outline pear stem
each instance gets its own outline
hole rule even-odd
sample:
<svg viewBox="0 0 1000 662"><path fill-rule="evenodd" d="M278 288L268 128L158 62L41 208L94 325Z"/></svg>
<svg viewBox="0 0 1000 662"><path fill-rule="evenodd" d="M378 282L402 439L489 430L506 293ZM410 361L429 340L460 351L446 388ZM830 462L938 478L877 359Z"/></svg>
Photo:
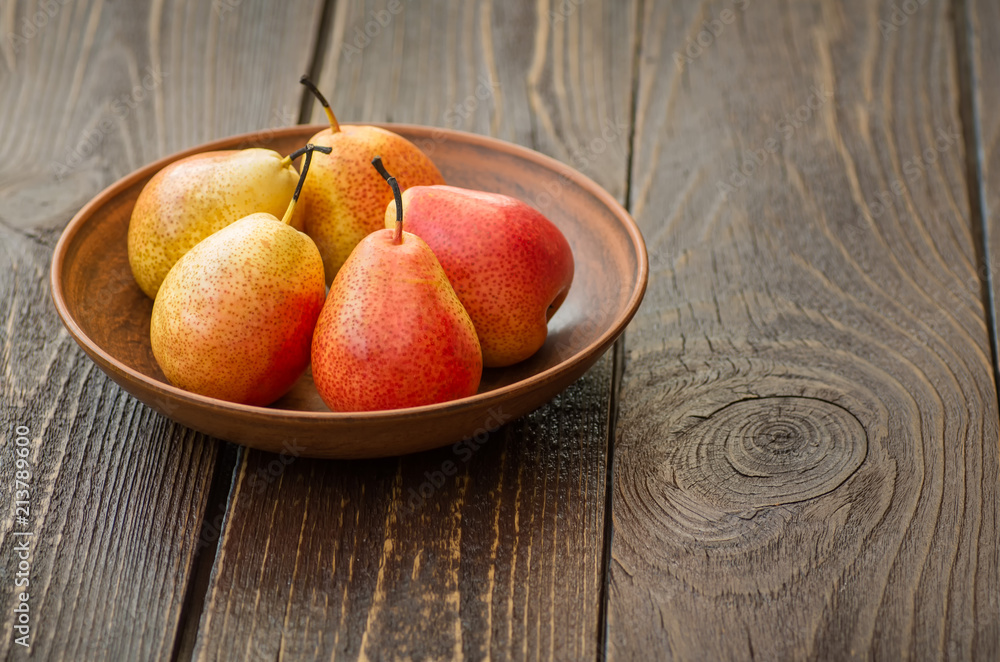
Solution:
<svg viewBox="0 0 1000 662"><path fill-rule="evenodd" d="M281 167L287 167L296 159L314 148L314 146L308 143L307 145L297 150L283 158L280 163Z"/></svg>
<svg viewBox="0 0 1000 662"><path fill-rule="evenodd" d="M300 194L311 163L312 155L314 151L319 151L326 154L330 154L333 148L308 144L294 152L287 157L285 157L291 161L305 153L305 158L297 185L296 189L282 219L282 223L290 224L295 206Z"/></svg>
<svg viewBox="0 0 1000 662"><path fill-rule="evenodd" d="M303 75L300 79L300 83L304 85L317 99L321 104L326 114L330 124L332 133L336 133L340 131L340 126L328 102L312 81L308 77L307 75Z"/></svg>
<svg viewBox="0 0 1000 662"><path fill-rule="evenodd" d="M380 156L376 156L372 161L372 164L382 177L385 179L392 189L396 207L396 219L395 226L392 238L392 243L398 245L402 243L403 212L400 187L396 179L388 173L383 164Z"/></svg>

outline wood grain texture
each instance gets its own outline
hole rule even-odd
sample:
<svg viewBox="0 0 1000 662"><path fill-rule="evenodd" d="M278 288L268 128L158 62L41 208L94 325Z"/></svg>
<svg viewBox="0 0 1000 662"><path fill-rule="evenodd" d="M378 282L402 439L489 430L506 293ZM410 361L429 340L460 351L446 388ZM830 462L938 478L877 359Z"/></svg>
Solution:
<svg viewBox="0 0 1000 662"><path fill-rule="evenodd" d="M603 536L603 476L591 476L606 469L600 451L607 433L607 402L608 362L602 364L548 406L550 421L533 414L488 435L484 431L473 444L389 460L340 462L295 458L293 444L284 455L246 451L230 500L223 540L202 619L195 659L480 659L484 657L593 657L596 649L596 612L600 597L600 549Z"/></svg>
<svg viewBox="0 0 1000 662"><path fill-rule="evenodd" d="M840 3L644 2L630 206L645 234L651 255L650 286L643 306L629 330L616 449L608 617L609 659L995 659L1000 653L996 394L965 170L953 15L947 2L896 3L850 0Z"/></svg>
<svg viewBox="0 0 1000 662"><path fill-rule="evenodd" d="M300 3L287 7L245 0L237 11L195 2L137 4L96 0L69 3L5 2L0 12L0 150L0 362L4 443L0 455L0 493L5 508L0 520L0 659L21 659L24 650L14 642L15 573L18 567L13 531L32 531L30 561L31 654L38 659L168 659L174 649L218 445L158 416L116 388L72 342L55 313L48 293L48 265L53 245L70 217L102 188L142 164L179 148L250 129L266 129L286 103L291 116L281 124L294 124L299 107L298 72L308 65L320 4ZM14 521L14 431L19 424L30 428L31 516L27 526ZM273 26L300 38L275 41Z"/></svg>
<svg viewBox="0 0 1000 662"><path fill-rule="evenodd" d="M196 659L420 659L593 658L598 654L612 360L609 354L571 388L542 409L487 436L496 421L485 420L478 442L388 461L339 463L296 459L291 449L284 456L246 452L231 496L225 531L195 651ZM337 2L319 82L341 120L412 122L489 134L533 147L579 167L621 199L625 192L635 4L570 3L564 15L554 3L401 3L402 11L386 17L387 3ZM558 190L537 205L558 204ZM368 42L356 36L370 21ZM434 158L434 140L421 145ZM317 107L311 120L324 121Z"/></svg>

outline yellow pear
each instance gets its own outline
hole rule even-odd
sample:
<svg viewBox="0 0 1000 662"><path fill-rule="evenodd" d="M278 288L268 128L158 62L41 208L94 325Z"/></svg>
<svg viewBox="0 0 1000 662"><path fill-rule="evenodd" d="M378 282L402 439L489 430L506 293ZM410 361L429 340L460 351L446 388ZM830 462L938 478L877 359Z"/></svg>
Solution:
<svg viewBox="0 0 1000 662"><path fill-rule="evenodd" d="M311 81L304 75L301 80L322 104L331 126L310 137L309 143L332 147L331 156L317 156L313 164L313 175L305 184L295 218L302 223L303 231L315 241L324 260L327 282L331 283L338 271L361 239L382 227L381 219L388 203L393 199L392 193L371 166L372 158L380 155L387 168L394 172L402 191L411 186L445 184L444 179L435 165L416 145L396 133L374 126L340 126L327 101Z"/></svg>
<svg viewBox="0 0 1000 662"><path fill-rule="evenodd" d="M136 282L149 297L154 298L168 272L179 259L203 239L250 213L259 212L280 216L291 200L299 178L290 156L284 158L272 149L250 148L201 153L174 162L157 173L143 188L132 211L128 233L128 258Z"/></svg>

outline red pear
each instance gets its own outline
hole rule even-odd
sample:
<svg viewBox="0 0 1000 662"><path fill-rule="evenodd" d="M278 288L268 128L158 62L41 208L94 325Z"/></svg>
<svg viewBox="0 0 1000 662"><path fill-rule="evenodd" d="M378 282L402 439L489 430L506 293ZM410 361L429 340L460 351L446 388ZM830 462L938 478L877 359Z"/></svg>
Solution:
<svg viewBox="0 0 1000 662"><path fill-rule="evenodd" d="M392 230L378 230L361 240L335 277L315 329L312 348L312 369L315 385L325 403L334 411L366 411L395 409L432 404L476 394L482 376L482 356L475 329L431 249L418 237L402 230L402 216L398 216ZM376 157L376 165L393 188L397 201L400 195L397 183L384 170Z"/></svg>
<svg viewBox="0 0 1000 662"><path fill-rule="evenodd" d="M401 194L407 230L425 240L440 262L477 331L486 367L508 366L528 358L542 346L547 336L547 323L565 299L573 279L574 263L571 248L561 231L541 213L520 200L504 195L441 185L412 187ZM390 202L386 212L386 224L396 216L395 202Z"/></svg>

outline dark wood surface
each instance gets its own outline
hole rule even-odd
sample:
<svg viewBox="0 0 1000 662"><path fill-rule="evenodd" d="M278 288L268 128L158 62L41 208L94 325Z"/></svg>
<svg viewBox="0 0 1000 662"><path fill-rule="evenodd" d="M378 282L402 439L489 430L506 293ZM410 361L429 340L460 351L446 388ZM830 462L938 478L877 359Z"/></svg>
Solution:
<svg viewBox="0 0 1000 662"><path fill-rule="evenodd" d="M995 291L998 238L997 96L1000 16L990 0L758 2L677 0L412 3L325 1L268 4L260 0L12 3L0 6L0 362L4 443L0 455L0 659L28 657L14 641L18 531L31 530L31 657L38 659L996 659L1000 654L1000 586ZM296 83L303 71L314 73L342 120L415 122L491 135L539 150L583 171L628 206L645 234L652 264L646 300L622 341L580 381L536 413L498 428L476 452L441 450L387 460L335 462L247 450L200 436L154 413L118 389L71 341L47 298L51 249L69 218L100 189L146 162L207 140L280 126L323 119ZM14 519L15 428L30 428L33 501L28 529Z"/></svg>
<svg viewBox="0 0 1000 662"><path fill-rule="evenodd" d="M645 304L629 330L614 466L614 526L609 589L609 659L634 659L654 645L678 659L915 658L991 659L998 646L997 405L987 319L975 274L983 253L972 221L960 109L963 103L952 6L928 0L890 30L875 21L892 8L879 2L854 1L748 7L700 57L678 69L663 53L664 45L681 43L701 12L718 16L725 3L682 10L659 3L646 4L629 206L645 233L654 266ZM744 182L732 178L732 162L760 160Z"/></svg>

